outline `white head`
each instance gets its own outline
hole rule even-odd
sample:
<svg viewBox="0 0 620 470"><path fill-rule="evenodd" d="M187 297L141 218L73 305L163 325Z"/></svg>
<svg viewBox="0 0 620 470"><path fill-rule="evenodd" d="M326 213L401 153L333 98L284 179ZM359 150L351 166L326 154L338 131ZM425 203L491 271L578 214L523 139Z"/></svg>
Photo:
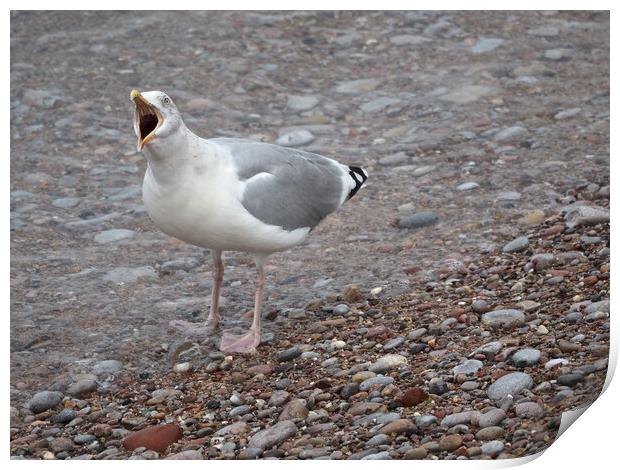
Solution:
<svg viewBox="0 0 620 470"><path fill-rule="evenodd" d="M140 152L144 147L155 139L160 140L174 134L181 128L185 127L179 111L171 98L161 91L152 91L141 93L136 90L132 90L130 96L135 106L134 123L134 130L138 139L137 148Z"/></svg>

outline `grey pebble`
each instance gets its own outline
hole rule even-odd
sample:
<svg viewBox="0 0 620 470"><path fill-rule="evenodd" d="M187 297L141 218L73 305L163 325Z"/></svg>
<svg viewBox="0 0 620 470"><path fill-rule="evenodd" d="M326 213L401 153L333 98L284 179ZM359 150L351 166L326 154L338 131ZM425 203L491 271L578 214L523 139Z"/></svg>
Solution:
<svg viewBox="0 0 620 470"><path fill-rule="evenodd" d="M50 419L54 423L67 423L71 421L77 416L77 412L71 409L65 408L57 414Z"/></svg>
<svg viewBox="0 0 620 470"><path fill-rule="evenodd" d="M294 346L292 347L279 353L277 357L277 361L284 362L289 361L301 355L302 352L299 346Z"/></svg>
<svg viewBox="0 0 620 470"><path fill-rule="evenodd" d="M488 312L484 314L481 319L482 323L491 327L511 327L523 325L525 321L525 316L523 311L514 309L501 309Z"/></svg>
<svg viewBox="0 0 620 470"><path fill-rule="evenodd" d="M514 372L503 376L496 380L487 390L488 397L494 400L498 400L504 398L509 395L513 396L519 393L525 389L530 389L534 384L533 380L530 375L522 372Z"/></svg>
<svg viewBox="0 0 620 470"><path fill-rule="evenodd" d="M399 228L407 228L412 229L419 228L432 225L437 223L439 219L436 213L427 211L425 212L419 212L410 216L402 218L398 221Z"/></svg>
<svg viewBox="0 0 620 470"><path fill-rule="evenodd" d="M389 384L393 382L394 380L392 377L379 375L365 380L359 384L359 391L366 391L370 389L374 385L379 385L384 386Z"/></svg>
<svg viewBox="0 0 620 470"><path fill-rule="evenodd" d="M94 374L98 375L109 374L114 374L123 369L123 365L120 361L116 360L104 360L98 362L94 365L92 370Z"/></svg>
<svg viewBox="0 0 620 470"><path fill-rule="evenodd" d="M515 239L505 245L502 250L505 253L511 253L520 252L526 250L529 246L529 241L527 237L523 236Z"/></svg>
<svg viewBox="0 0 620 470"><path fill-rule="evenodd" d="M512 361L517 367L521 368L536 365L541 356L541 352L539 350L532 348L525 348L514 353L511 358Z"/></svg>
<svg viewBox="0 0 620 470"><path fill-rule="evenodd" d="M97 243L104 244L117 242L126 239L130 238L136 235L135 231L124 229L112 229L110 230L102 231L95 236L94 239Z"/></svg>
<svg viewBox="0 0 620 470"><path fill-rule="evenodd" d="M57 406L62 401L63 395L62 393L54 391L43 391L37 393L31 398L27 404L27 406L32 412L36 414Z"/></svg>
<svg viewBox="0 0 620 470"><path fill-rule="evenodd" d="M76 206L80 203L81 199L80 198L72 197L69 197L65 198L59 198L52 201L52 205L55 207L60 208L72 208Z"/></svg>

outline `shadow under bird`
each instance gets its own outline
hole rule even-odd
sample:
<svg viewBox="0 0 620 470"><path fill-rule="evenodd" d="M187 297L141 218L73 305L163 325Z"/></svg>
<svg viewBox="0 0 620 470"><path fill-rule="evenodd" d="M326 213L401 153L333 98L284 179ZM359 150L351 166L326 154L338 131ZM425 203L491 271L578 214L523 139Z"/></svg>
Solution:
<svg viewBox="0 0 620 470"><path fill-rule="evenodd" d="M313 228L323 219L338 208L361 188L368 176L364 169L339 163L335 160L301 150L248 140L231 138L202 139L186 128L179 111L171 98L161 91L140 92L133 90L130 96L135 106L134 125L138 150L143 152L148 162L143 182L143 201L151 219L164 233L191 244L211 250L214 264L214 280L211 306L206 326L213 333L220 322L219 301L223 273L222 252L230 250L247 252L253 256L258 270L252 325L244 335L236 335L228 330L222 333L220 349L225 352L248 352L257 347L261 339L261 310L265 277L263 267L268 256L273 253L286 250L302 242Z"/></svg>

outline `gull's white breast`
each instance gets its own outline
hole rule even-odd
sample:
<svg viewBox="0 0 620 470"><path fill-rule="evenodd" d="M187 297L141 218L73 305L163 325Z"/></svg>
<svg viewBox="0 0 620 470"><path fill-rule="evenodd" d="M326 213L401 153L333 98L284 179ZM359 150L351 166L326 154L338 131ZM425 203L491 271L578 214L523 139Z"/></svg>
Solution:
<svg viewBox="0 0 620 470"><path fill-rule="evenodd" d="M220 152L215 159L210 157L213 151L203 139L200 143L184 157L174 156L174 168L167 162L158 162L150 159L143 183L143 201L151 219L164 233L194 245L212 249L242 251L253 253L268 253L287 249L301 242L309 232L309 227L288 231L276 226L265 224L248 212L241 203L245 182L240 181L228 155Z"/></svg>

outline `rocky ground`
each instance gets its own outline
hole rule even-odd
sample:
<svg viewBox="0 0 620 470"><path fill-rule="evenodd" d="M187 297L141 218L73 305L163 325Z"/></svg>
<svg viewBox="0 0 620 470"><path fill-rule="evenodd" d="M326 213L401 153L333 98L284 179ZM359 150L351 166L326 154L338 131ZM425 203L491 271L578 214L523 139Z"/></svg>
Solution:
<svg viewBox="0 0 620 470"><path fill-rule="evenodd" d="M13 458L69 459L243 458L414 459L509 458L538 452L553 442L562 412L595 400L606 377L609 336L609 15L589 12L192 13L122 12L17 12L11 18L11 451ZM264 340L256 355L225 356L216 350L218 339L173 328L173 320L203 321L212 279L209 253L163 236L150 222L139 197L144 161L135 151L128 94L131 88L166 90L177 102L189 126L202 136L242 136L295 146L364 165L371 175L368 186L316 230L301 247L272 257L268 269ZM254 272L249 255L228 252L224 285L224 327L247 327L241 314L252 307Z"/></svg>

